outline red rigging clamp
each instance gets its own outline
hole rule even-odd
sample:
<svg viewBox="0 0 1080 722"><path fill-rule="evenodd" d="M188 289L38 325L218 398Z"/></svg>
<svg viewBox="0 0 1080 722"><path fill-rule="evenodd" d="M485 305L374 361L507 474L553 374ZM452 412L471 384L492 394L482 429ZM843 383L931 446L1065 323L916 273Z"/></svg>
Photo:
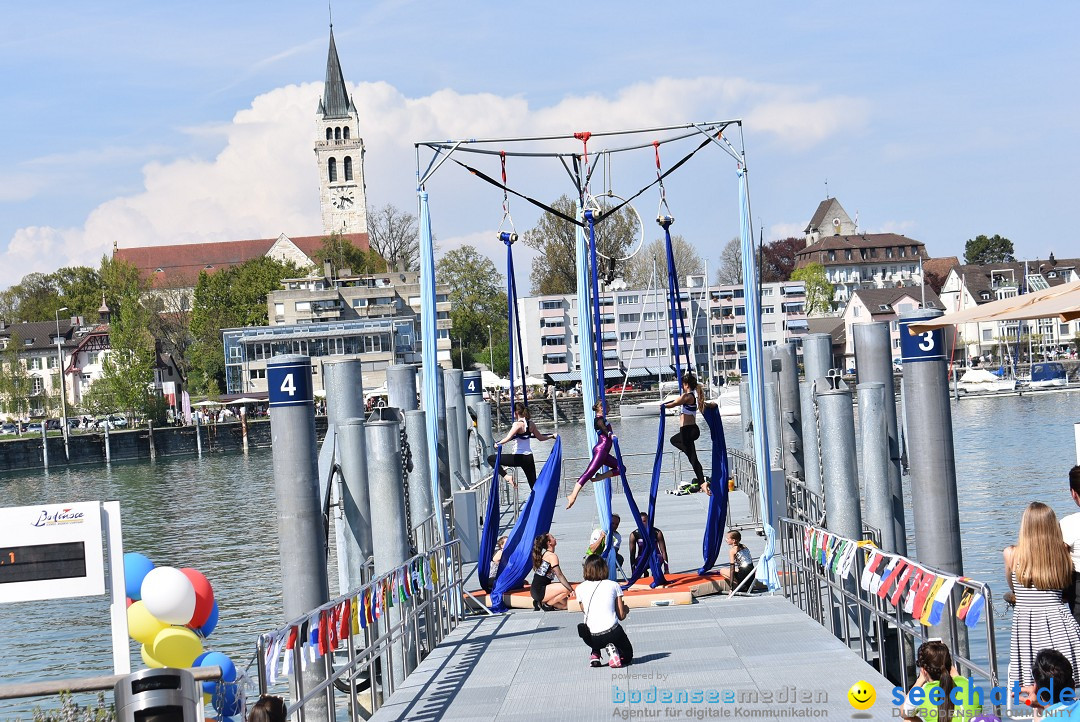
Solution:
<svg viewBox="0 0 1080 722"><path fill-rule="evenodd" d="M575 132L573 135L574 138L582 141L583 145L583 161L585 166L588 167L588 157L587 144L592 135L591 132L585 131Z"/></svg>

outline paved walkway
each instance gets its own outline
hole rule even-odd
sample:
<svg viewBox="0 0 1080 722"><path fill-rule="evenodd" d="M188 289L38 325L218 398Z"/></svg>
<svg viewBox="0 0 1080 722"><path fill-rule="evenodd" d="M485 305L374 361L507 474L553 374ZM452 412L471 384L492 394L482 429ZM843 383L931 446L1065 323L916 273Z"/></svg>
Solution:
<svg viewBox="0 0 1080 722"><path fill-rule="evenodd" d="M467 620L430 655L372 719L377 720L562 720L755 718L892 719L891 684L815 622L778 595L732 598L713 597L687 606L634 609L625 624L636 653L635 664L620 670L589 668L587 650L576 635L579 614L564 612L519 612ZM657 523L666 535L673 571L689 570L702 564L701 539L707 501L703 495L677 497L663 493L657 499ZM594 497L586 492L570 512L558 504L552 530L560 542L557 550L568 578L580 579L582 554L597 517ZM878 702L865 714L853 709L847 699L848 688L861 679L876 687ZM731 495L730 525L749 525L748 497L737 491ZM623 516L624 554L633 527L624 496L615 494L612 507ZM743 537L757 559L764 541L748 528ZM640 504L648 503L642 478L633 484ZM664 692L673 694L670 702L662 702ZM726 545L719 560L727 563ZM689 695L700 690L700 702Z"/></svg>

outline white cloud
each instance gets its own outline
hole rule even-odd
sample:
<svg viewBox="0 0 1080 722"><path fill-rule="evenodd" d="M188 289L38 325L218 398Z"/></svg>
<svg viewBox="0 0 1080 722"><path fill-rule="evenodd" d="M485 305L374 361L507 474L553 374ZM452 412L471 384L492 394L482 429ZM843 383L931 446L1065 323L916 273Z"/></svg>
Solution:
<svg viewBox="0 0 1080 722"><path fill-rule="evenodd" d="M323 84L309 83L274 89L255 98L250 107L237 113L230 123L189 129L190 134L223 136L224 147L215 157L187 157L148 163L143 169L143 191L107 200L92 211L79 229L19 228L0 257L0 283L12 283L29 271L47 271L72 263L94 263L116 243L123 247L320 233L321 227L314 153L315 112ZM805 148L838 133L854 131L865 122L868 110L861 100L843 97L819 98L813 88L759 84L737 78L705 77L684 79L664 78L627 86L610 95L569 96L549 107L531 108L525 97L459 93L450 89L411 99L386 82L364 83L354 87L366 149L365 169L371 205L389 202L410 209L415 205L415 141L425 139L562 133L575 128L620 128L659 125L686 118L745 117L754 131L791 148ZM494 237L475 229L497 226L501 194L487 185L461 181L462 175L439 171L439 202L432 207L436 233L445 249L458 237L478 241L484 252L498 260L501 256ZM548 200L563 191L544 191L555 177L566 187L566 176L556 162L540 173L520 160L513 166L514 179ZM471 156L470 160L491 168L495 160ZM524 214L522 201L515 200L515 212ZM481 199L480 205L462 203L462 199ZM14 184L0 183L10 194Z"/></svg>
<svg viewBox="0 0 1080 722"><path fill-rule="evenodd" d="M800 237L804 236L805 223L778 223L770 226L770 231L769 238L774 239L783 239L793 237Z"/></svg>
<svg viewBox="0 0 1080 722"><path fill-rule="evenodd" d="M894 233L902 235L906 235L912 230L917 228L917 222L913 220L887 220L872 229L859 229L872 233Z"/></svg>

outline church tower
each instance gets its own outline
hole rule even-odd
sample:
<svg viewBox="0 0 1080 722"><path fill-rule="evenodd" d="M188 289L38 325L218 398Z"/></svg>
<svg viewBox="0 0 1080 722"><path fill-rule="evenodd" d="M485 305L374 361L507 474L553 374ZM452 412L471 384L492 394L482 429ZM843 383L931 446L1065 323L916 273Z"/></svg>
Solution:
<svg viewBox="0 0 1080 722"><path fill-rule="evenodd" d="M359 116L352 99L348 96L331 25L324 92L317 111L317 132L315 146L320 183L320 199L324 234L334 233L350 234L367 232L366 211L366 189L363 164L364 146L359 133Z"/></svg>

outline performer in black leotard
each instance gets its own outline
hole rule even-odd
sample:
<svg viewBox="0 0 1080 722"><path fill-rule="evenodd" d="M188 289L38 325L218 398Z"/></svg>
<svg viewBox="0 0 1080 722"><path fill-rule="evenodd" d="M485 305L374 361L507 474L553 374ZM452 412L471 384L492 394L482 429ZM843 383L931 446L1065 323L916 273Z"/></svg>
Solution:
<svg viewBox="0 0 1080 722"><path fill-rule="evenodd" d="M531 448L530 439L534 438L538 441L548 441L554 439L555 435L545 435L537 429L531 420L529 412L524 403L516 402L514 406L515 421L506 435L496 446L502 446L512 441L516 444L511 453L503 453L501 457L501 466L521 468L526 477L531 491L536 481L536 470ZM488 454L488 466L495 467L495 454ZM513 483L513 477L508 474L506 479L509 483Z"/></svg>
<svg viewBox="0 0 1080 722"><path fill-rule="evenodd" d="M693 374L689 372L683 375L682 384L683 394L663 405L667 408L681 407L679 432L669 439L673 446L685 454L695 473L693 484L707 493L711 493L700 462L698 459L694 442L699 438L700 432L696 417L698 410L705 405L704 393Z"/></svg>

